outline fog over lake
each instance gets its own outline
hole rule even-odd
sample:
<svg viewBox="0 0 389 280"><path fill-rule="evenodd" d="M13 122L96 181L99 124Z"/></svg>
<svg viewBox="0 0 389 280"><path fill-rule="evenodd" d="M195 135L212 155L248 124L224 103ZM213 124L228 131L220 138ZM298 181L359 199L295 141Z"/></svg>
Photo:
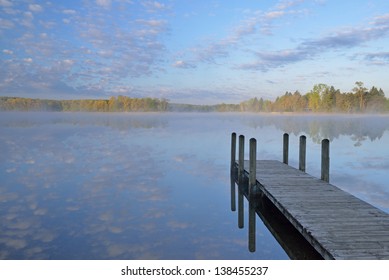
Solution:
<svg viewBox="0 0 389 280"><path fill-rule="evenodd" d="M257 216L257 251L251 254L247 249L247 228L238 229L236 212L230 211L230 146L231 132L246 135L246 143L251 136L258 140L257 159L282 159L282 136L284 132L290 133L289 164L298 168L298 147L299 135L307 135L307 173L320 178L320 140L330 138L330 182L348 192L389 213L389 116L371 115L304 115L282 114L158 113L143 114L119 113L24 113L8 112L0 114L0 259L289 259L287 254Z"/></svg>

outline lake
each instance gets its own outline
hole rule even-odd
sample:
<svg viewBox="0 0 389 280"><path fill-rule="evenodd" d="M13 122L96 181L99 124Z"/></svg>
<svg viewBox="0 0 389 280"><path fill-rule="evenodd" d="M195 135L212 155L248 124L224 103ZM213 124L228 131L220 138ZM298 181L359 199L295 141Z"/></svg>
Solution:
<svg viewBox="0 0 389 280"><path fill-rule="evenodd" d="M258 140L257 159L282 159L282 136L284 132L290 133L289 164L298 168L298 147L299 135L307 135L307 173L320 178L320 140L330 138L330 182L348 192L389 213L389 116L367 115L226 114L222 113L104 113L26 113L4 112L0 114L0 259L270 259L289 259L287 254L257 216L257 251L251 254L247 248L247 228L238 229L237 213L231 211L230 184L230 144L232 131Z"/></svg>

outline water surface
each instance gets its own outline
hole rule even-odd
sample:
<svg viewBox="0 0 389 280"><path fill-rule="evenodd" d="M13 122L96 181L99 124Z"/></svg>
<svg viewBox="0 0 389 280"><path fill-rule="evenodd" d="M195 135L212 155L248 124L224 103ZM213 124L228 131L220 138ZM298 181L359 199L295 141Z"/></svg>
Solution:
<svg viewBox="0 0 389 280"><path fill-rule="evenodd" d="M257 249L254 254L247 251L247 229L238 229L236 212L230 211L230 136L233 131L258 140L258 159L282 159L282 133L290 132L290 165L298 167L298 137L304 133L307 137L307 173L320 177L320 142L324 137L331 140L331 161L330 182L389 213L389 189L387 184L389 164L389 116L331 116L189 113L135 114L55 113L0 113L0 259L288 259L287 255L257 216Z"/></svg>

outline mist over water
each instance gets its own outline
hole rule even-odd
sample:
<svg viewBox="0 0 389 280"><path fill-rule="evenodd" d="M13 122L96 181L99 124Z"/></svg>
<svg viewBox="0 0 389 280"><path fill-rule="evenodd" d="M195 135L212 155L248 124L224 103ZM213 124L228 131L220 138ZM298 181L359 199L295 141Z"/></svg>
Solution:
<svg viewBox="0 0 389 280"><path fill-rule="evenodd" d="M230 211L230 183L229 172L231 131L246 135L246 142L251 136L258 140L258 159L282 159L282 133L290 133L290 165L298 167L298 137L304 133L307 137L307 173L320 178L320 140L330 138L331 159L330 182L360 198L389 213L389 188L387 183L389 166L389 117L374 115L281 115L197 113L104 114L90 113L0 113L0 259L287 259L287 255L259 219L257 223L257 252L249 253L247 249L247 229L237 229L237 213Z"/></svg>

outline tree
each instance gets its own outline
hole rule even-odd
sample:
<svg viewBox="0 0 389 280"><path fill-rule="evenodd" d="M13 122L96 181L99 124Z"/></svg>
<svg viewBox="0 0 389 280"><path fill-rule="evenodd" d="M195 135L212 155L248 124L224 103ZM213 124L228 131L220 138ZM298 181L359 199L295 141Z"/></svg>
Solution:
<svg viewBox="0 0 389 280"><path fill-rule="evenodd" d="M336 95L337 91L332 85L331 87L325 86L321 94L321 106L320 106L322 111L329 112L333 111L336 105Z"/></svg>
<svg viewBox="0 0 389 280"><path fill-rule="evenodd" d="M363 82L358 81L356 82L355 83L356 87L353 88L353 91L357 97L359 101L359 109L362 113L365 109L366 103L367 88L365 88Z"/></svg>
<svg viewBox="0 0 389 280"><path fill-rule="evenodd" d="M312 91L306 94L308 101L308 108L313 111L316 112L319 110L320 106L320 94L318 92Z"/></svg>
<svg viewBox="0 0 389 280"><path fill-rule="evenodd" d="M168 107L168 99L162 98L159 102L158 107L158 111L167 111Z"/></svg>
<svg viewBox="0 0 389 280"><path fill-rule="evenodd" d="M382 89L378 90L377 88L373 86L367 94L366 97L366 111L371 112L381 112L385 111L385 107L386 99L384 93Z"/></svg>

